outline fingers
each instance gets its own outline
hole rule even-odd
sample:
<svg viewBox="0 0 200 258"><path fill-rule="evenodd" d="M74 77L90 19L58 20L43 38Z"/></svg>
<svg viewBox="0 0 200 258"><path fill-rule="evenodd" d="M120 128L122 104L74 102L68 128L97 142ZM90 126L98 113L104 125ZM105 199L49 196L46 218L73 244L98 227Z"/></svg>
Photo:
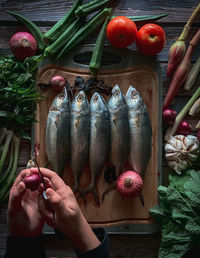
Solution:
<svg viewBox="0 0 200 258"><path fill-rule="evenodd" d="M48 199L48 201L55 212L57 214L63 214L63 213L65 210L65 206L62 199L53 189L49 188L46 191L46 195Z"/></svg>
<svg viewBox="0 0 200 258"><path fill-rule="evenodd" d="M38 204L39 209L47 224L52 227L55 227L55 225L54 212L51 210L49 210L44 199L42 198L40 198Z"/></svg>
<svg viewBox="0 0 200 258"><path fill-rule="evenodd" d="M57 190L61 188L62 187L66 187L66 185L59 175L57 173L45 168L43 168L41 167L40 169L43 176L49 179L51 183L54 190ZM35 172L39 170L36 168L30 168L30 171L34 173Z"/></svg>
<svg viewBox="0 0 200 258"><path fill-rule="evenodd" d="M26 188L24 183L21 180L12 190L12 192L10 194L9 207L11 211L13 210L15 212L21 208L21 202L23 197L25 193Z"/></svg>
<svg viewBox="0 0 200 258"><path fill-rule="evenodd" d="M30 174L30 169L24 169L24 171L23 169L17 177L11 189L17 186L27 174Z"/></svg>

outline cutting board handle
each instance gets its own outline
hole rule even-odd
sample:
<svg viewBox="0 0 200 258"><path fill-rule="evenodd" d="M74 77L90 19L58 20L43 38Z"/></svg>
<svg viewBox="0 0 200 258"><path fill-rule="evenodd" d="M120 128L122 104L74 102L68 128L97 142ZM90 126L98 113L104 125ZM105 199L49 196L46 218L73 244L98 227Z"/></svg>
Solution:
<svg viewBox="0 0 200 258"><path fill-rule="evenodd" d="M104 48L104 52L102 60L103 62L101 66L101 69L107 69L105 70L112 69L121 69L135 65L146 64L150 63L152 66L152 59L147 56L145 56L136 51L134 51L134 56L135 56L134 60L132 60L133 52L132 50L126 48L122 49L119 49L112 46L105 46ZM79 69L89 69L89 64L91 55L93 51L94 45L90 44L91 45L84 45L74 48L68 53L67 52L66 58L64 57L58 62L59 66L68 66Z"/></svg>

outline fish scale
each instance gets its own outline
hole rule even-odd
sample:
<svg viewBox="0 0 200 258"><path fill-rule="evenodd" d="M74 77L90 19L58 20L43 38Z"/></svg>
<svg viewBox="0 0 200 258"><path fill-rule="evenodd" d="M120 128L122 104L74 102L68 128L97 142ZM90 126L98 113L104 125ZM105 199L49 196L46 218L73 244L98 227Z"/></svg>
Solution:
<svg viewBox="0 0 200 258"><path fill-rule="evenodd" d="M110 160L111 164L115 166L116 170L116 175L118 176L121 174L124 164L127 159L129 152L130 148L129 143L129 132L128 111L126 101L123 94L118 84L112 90L112 94L107 103L110 116L111 130L111 141L110 156Z"/></svg>
<svg viewBox="0 0 200 258"><path fill-rule="evenodd" d="M62 175L69 155L69 131L70 109L70 100L66 88L64 88L62 92L55 97L50 107L49 112L47 117L46 128L46 136L45 141L47 156L50 163L52 169L60 175Z"/></svg>
<svg viewBox="0 0 200 258"><path fill-rule="evenodd" d="M129 125L130 131L130 151L129 162L133 170L137 171L143 177L151 155L152 141L152 130L151 123L148 112L147 108L141 96L133 86L130 86L126 94L126 100L128 108Z"/></svg>
<svg viewBox="0 0 200 258"><path fill-rule="evenodd" d="M88 158L89 150L89 143L90 121L90 114L89 103L86 95L82 90L73 98L71 107L70 128L70 166L73 174L74 180L73 192L81 192L83 191L80 185L80 181L81 175L85 165Z"/></svg>
<svg viewBox="0 0 200 258"><path fill-rule="evenodd" d="M87 193L92 192L95 200L98 206L100 205L97 186L96 185L98 178L103 168L106 158L108 154L109 146L109 115L107 106L103 98L99 93L95 92L92 96L90 102L90 137L89 158L89 162L91 174L91 182L87 187L84 192Z"/></svg>

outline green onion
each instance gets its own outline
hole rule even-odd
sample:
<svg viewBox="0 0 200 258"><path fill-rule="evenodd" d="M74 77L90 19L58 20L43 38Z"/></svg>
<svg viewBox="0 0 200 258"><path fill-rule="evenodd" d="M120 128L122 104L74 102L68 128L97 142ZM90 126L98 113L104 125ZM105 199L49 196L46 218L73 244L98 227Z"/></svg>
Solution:
<svg viewBox="0 0 200 258"><path fill-rule="evenodd" d="M194 84L199 74L200 70L200 56L195 63L192 68L189 72L187 78L185 82L184 89L186 90L190 90Z"/></svg>

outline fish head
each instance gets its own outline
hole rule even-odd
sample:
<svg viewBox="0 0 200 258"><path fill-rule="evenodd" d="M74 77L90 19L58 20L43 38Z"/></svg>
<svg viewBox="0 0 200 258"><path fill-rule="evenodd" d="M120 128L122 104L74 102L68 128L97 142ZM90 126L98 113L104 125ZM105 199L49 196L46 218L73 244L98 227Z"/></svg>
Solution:
<svg viewBox="0 0 200 258"><path fill-rule="evenodd" d="M119 102L120 104L123 100L124 102L124 96L118 84L112 89L112 93L111 96L108 101L108 105L111 107L113 108L111 109L118 109L119 107Z"/></svg>
<svg viewBox="0 0 200 258"><path fill-rule="evenodd" d="M128 106L131 110L135 110L136 111L141 109L144 105L144 103L140 95L136 89L132 86L130 86L126 94L126 101Z"/></svg>
<svg viewBox="0 0 200 258"><path fill-rule="evenodd" d="M99 111L104 111L106 107L106 104L104 99L98 92L94 92L92 96L90 102L90 106L92 112L94 110Z"/></svg>
<svg viewBox="0 0 200 258"><path fill-rule="evenodd" d="M82 110L82 111L86 109L88 109L88 105L89 105L87 97L84 91L81 91L77 93L74 98L72 102L72 109L75 110L79 111Z"/></svg>
<svg viewBox="0 0 200 258"><path fill-rule="evenodd" d="M61 111L64 107L65 105L69 105L70 103L70 101L66 87L64 87L64 88L54 99L51 105L50 110L51 111Z"/></svg>

